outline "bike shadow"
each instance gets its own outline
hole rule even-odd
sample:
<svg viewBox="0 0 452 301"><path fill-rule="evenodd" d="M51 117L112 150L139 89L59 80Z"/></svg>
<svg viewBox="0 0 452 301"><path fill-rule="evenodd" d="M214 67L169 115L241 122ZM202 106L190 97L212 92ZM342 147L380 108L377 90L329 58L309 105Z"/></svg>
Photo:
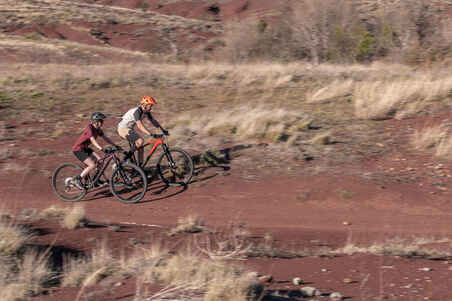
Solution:
<svg viewBox="0 0 452 301"><path fill-rule="evenodd" d="M110 190L109 186L101 188L100 188L97 190L88 192L88 197L86 197L81 201L90 201L107 198L114 197Z"/></svg>
<svg viewBox="0 0 452 301"><path fill-rule="evenodd" d="M225 173L231 169L230 165L234 158L236 158L240 155L237 153L241 150L247 149L257 145L256 144L241 145L236 145L217 150L209 150L205 152L191 156L195 167L194 172L194 176L190 183L202 182L207 181L211 179L220 175L225 175Z"/></svg>
<svg viewBox="0 0 452 301"><path fill-rule="evenodd" d="M167 186L164 182L160 181L152 182L148 185L147 192L144 198L139 203L153 202L170 198L182 193L187 190L189 185L175 186ZM151 196L148 195L151 194Z"/></svg>

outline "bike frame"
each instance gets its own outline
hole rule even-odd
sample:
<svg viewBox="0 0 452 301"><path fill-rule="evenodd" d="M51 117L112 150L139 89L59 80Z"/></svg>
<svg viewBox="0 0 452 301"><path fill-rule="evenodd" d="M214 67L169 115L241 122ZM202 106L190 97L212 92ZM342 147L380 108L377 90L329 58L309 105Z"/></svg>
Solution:
<svg viewBox="0 0 452 301"><path fill-rule="evenodd" d="M153 145L146 158L142 166L146 166L146 165L158 147L161 146L167 157L168 155L168 146L164 142L162 138L157 138L148 142L143 145L143 148L149 145ZM172 158L171 161L169 162L172 162ZM168 158L169 160L171 159L169 158Z"/></svg>
<svg viewBox="0 0 452 301"><path fill-rule="evenodd" d="M147 146L152 145L152 147L143 163L138 167L144 167L149 161L152 156L155 152L158 147L161 146L165 155L170 163L170 164L174 164L173 160L169 151L168 152L169 147L168 146L165 142L163 137L159 137L149 141L142 146L143 148ZM134 163L138 165L137 163L138 161L135 155L136 151L135 149L135 151L131 153L123 159L126 160L130 158L134 161ZM133 145L129 142L129 146L132 150Z"/></svg>
<svg viewBox="0 0 452 301"><path fill-rule="evenodd" d="M114 153L105 156L97 161L96 164L96 168L90 188L97 182L104 173L104 172L112 160L118 161L118 159L115 155Z"/></svg>

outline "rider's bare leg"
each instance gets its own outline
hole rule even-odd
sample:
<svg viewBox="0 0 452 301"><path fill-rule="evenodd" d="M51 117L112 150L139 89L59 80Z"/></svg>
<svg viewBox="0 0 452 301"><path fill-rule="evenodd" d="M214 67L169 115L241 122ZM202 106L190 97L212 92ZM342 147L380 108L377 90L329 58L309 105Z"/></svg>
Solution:
<svg viewBox="0 0 452 301"><path fill-rule="evenodd" d="M136 146L138 153L138 164L140 167L142 163L144 158L144 150L143 146L144 140L141 138L136 141Z"/></svg>
<svg viewBox="0 0 452 301"><path fill-rule="evenodd" d="M98 160L100 156L95 153L93 153L94 157L92 156L89 157L83 161L87 166L82 172L80 175L81 178L84 178L89 172L95 168L96 164L96 160Z"/></svg>

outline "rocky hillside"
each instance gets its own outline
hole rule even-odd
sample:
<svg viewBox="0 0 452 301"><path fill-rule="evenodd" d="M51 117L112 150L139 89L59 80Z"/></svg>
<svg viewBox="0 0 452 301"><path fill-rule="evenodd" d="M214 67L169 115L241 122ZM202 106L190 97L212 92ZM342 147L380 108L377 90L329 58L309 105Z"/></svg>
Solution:
<svg viewBox="0 0 452 301"><path fill-rule="evenodd" d="M310 32L317 32L313 24L304 24L302 16L295 14L289 19L288 12L301 2L290 0L192 0L188 1L176 0L80 0L76 1L34 0L1 0L0 5L0 45L0 61L55 62L99 63L125 61L147 58L185 60L195 53L197 58L213 58L216 50L226 45L236 47L235 42L231 42L231 36L243 40L237 33L245 33L245 40L258 39L246 32L254 28L265 30L269 24L288 23L291 32L283 33L288 29L280 28L265 31L269 37L259 37L269 41L257 40L257 44L269 43L287 47L284 40L305 28ZM354 0L354 15L343 16L342 22L347 19L357 20L376 39L377 49L381 50L383 44L402 49L422 47L424 51L430 53L432 48L440 49L440 57L451 51L452 33L450 18L452 14L452 0L437 0L424 3L419 0L400 1ZM237 20L252 20L227 36L229 23ZM369 39L354 36L354 43L376 43ZM322 7L333 9L337 5L332 1L323 1ZM309 41L296 40L296 48L305 48ZM316 9L316 7L301 6L298 11L305 9ZM78 43L70 45L60 43L55 40ZM321 39L321 44L331 43L331 35L328 42ZM36 46L39 51L27 50ZM100 47L87 50L87 46ZM72 49L67 55L65 49ZM438 57L437 53L428 55ZM254 49L249 56L253 57ZM326 25L319 23L317 27ZM314 11L310 16L316 16ZM50 48L49 44L56 44ZM117 51L124 50L124 54ZM267 50L257 49L261 52Z"/></svg>
<svg viewBox="0 0 452 301"><path fill-rule="evenodd" d="M131 9L93 4L81 3L74 1L56 1L50 0L36 1L26 0L24 1L1 1L0 8L0 31L8 35L19 35L27 38L29 47L34 40L38 45L47 39L55 39L76 42L83 45L96 46L104 46L131 51L144 52L150 54L171 54L176 55L186 49L197 47L212 38L222 34L222 27L220 23L202 20L191 19L178 16L171 16L155 12L145 12L139 9ZM10 40L1 42L2 57L7 58L23 51L21 43L17 44ZM28 56L22 56L25 61L30 60Z"/></svg>

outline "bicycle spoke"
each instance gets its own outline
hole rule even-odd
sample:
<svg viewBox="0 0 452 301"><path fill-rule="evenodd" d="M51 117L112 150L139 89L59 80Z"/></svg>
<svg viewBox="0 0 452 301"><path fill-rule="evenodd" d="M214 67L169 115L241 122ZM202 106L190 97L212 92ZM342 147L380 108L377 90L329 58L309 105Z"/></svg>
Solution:
<svg viewBox="0 0 452 301"><path fill-rule="evenodd" d="M174 148L174 149L169 150L172 162L168 162L168 157L164 154L161 155L157 164L159 174L162 181L171 186L177 186L184 185L188 184L191 179L193 175L193 162L190 156L184 151L182 149Z"/></svg>
<svg viewBox="0 0 452 301"><path fill-rule="evenodd" d="M124 163L121 168L117 168L113 173L111 177L111 186L112 192L120 201L128 203L137 202L143 197L146 191L147 187L147 182L146 177L141 169L135 165L130 163Z"/></svg>
<svg viewBox="0 0 452 301"><path fill-rule="evenodd" d="M86 189L78 189L74 183L74 177L80 174L82 170L82 168L75 164L71 163L65 163L58 167L55 171L52 178L52 186L54 190L58 197L65 201L77 201L81 199L86 193Z"/></svg>

